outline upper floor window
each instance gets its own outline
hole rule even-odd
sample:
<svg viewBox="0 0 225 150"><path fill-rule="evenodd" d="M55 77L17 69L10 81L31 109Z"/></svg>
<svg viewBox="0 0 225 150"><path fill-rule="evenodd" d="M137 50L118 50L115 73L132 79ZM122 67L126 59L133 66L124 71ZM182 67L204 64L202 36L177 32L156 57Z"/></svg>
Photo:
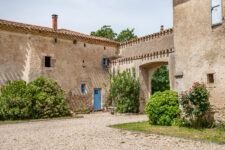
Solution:
<svg viewBox="0 0 225 150"><path fill-rule="evenodd" d="M51 67L51 57L47 56L45 56L45 67Z"/></svg>
<svg viewBox="0 0 225 150"><path fill-rule="evenodd" d="M81 93L84 94L85 94L86 88L85 90L86 86L85 84L81 84Z"/></svg>
<svg viewBox="0 0 225 150"><path fill-rule="evenodd" d="M108 66L108 59L107 58L103 58L102 63L102 64L104 67Z"/></svg>
<svg viewBox="0 0 225 150"><path fill-rule="evenodd" d="M211 7L212 15L211 13L212 19L212 26L221 24L222 22L222 0L211 0Z"/></svg>

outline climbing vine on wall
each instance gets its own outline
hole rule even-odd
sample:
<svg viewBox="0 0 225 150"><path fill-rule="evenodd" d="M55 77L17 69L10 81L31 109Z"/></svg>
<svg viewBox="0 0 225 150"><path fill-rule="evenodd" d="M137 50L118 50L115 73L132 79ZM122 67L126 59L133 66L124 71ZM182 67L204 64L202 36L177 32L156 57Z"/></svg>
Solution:
<svg viewBox="0 0 225 150"><path fill-rule="evenodd" d="M136 78L135 69L130 70L132 71L128 70L124 71L121 73L120 74L119 70L115 76L110 75L110 89L109 100L110 105L118 107L117 108L117 112L122 113L138 113L139 111L139 96L140 86L139 79Z"/></svg>

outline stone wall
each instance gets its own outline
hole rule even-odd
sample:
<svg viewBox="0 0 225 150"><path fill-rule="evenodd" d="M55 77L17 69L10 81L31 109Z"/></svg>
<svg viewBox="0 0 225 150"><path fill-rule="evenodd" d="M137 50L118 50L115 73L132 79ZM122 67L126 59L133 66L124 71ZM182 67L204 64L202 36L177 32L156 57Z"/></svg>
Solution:
<svg viewBox="0 0 225 150"><path fill-rule="evenodd" d="M68 93L72 91L73 95L70 97L81 97L83 98L73 99L75 101L84 101L85 98L89 106L93 104L93 92L94 88L102 88L102 106L104 105L107 99L107 95L106 94L107 90L103 85L108 82L108 70L102 66L102 57L109 57L117 55L117 46L109 46L101 44L92 44L87 41L79 41L79 39L75 45L72 40L58 38L56 37L48 37L30 34L11 32L0 30L0 84L2 85L8 80L17 80L22 79L28 82L32 81L41 76L52 78L58 81L58 82ZM45 67L44 62L45 56L50 56L52 60L52 68ZM80 91L82 82L86 84L86 93L82 95ZM79 107L78 102L72 102L73 107ZM55 39L57 38L57 43Z"/></svg>
<svg viewBox="0 0 225 150"><path fill-rule="evenodd" d="M176 61L175 65L176 73L182 73L184 78L176 78L176 89L179 92L185 91L185 90L190 88L194 82L202 82L206 84L211 96L210 100L211 104L219 108L225 107L225 70L224 66L225 62L225 23L217 26L211 26L211 0L189 0L174 7L174 42ZM214 83L209 83L208 79L207 74L214 74ZM225 2L225 0L223 0L223 5ZM222 8L225 9L225 7Z"/></svg>
<svg viewBox="0 0 225 150"><path fill-rule="evenodd" d="M126 57L139 55L144 54L151 52L158 51L174 47L173 40L173 29L167 29L169 30L164 30L160 32L148 35L144 37L138 38L138 39L122 43L119 48L120 52L119 55L122 57Z"/></svg>

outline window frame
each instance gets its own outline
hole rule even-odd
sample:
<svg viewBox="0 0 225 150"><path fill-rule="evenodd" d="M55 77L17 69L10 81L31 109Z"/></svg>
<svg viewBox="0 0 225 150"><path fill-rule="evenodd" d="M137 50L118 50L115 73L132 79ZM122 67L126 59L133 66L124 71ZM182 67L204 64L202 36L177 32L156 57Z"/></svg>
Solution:
<svg viewBox="0 0 225 150"><path fill-rule="evenodd" d="M213 0L211 0L210 9L211 7L211 25L212 27L220 25L223 23L223 0L221 0L221 22L213 24L213 8L212 4Z"/></svg>

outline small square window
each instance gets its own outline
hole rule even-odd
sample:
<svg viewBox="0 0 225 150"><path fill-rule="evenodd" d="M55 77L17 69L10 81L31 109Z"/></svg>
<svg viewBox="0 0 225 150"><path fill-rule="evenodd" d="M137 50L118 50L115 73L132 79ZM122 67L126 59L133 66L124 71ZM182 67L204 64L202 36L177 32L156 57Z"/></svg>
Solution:
<svg viewBox="0 0 225 150"><path fill-rule="evenodd" d="M102 65L105 67L109 66L108 65L108 59L107 58L103 58L102 61Z"/></svg>
<svg viewBox="0 0 225 150"><path fill-rule="evenodd" d="M77 40L74 40L73 43L75 46L77 44Z"/></svg>
<svg viewBox="0 0 225 150"><path fill-rule="evenodd" d="M95 94L98 95L98 90L95 90Z"/></svg>
<svg viewBox="0 0 225 150"><path fill-rule="evenodd" d="M86 85L85 84L81 84L81 93L84 94L85 94L86 90L85 87L86 89Z"/></svg>
<svg viewBox="0 0 225 150"><path fill-rule="evenodd" d="M207 77L208 83L214 83L214 74L207 74Z"/></svg>
<svg viewBox="0 0 225 150"><path fill-rule="evenodd" d="M106 50L106 47L104 47L104 50Z"/></svg>
<svg viewBox="0 0 225 150"><path fill-rule="evenodd" d="M57 38L55 38L54 41L56 44L58 42Z"/></svg>
<svg viewBox="0 0 225 150"><path fill-rule="evenodd" d="M86 47L86 43L84 43L84 47Z"/></svg>
<svg viewBox="0 0 225 150"><path fill-rule="evenodd" d="M45 56L45 67L51 67L51 57L47 56Z"/></svg>

